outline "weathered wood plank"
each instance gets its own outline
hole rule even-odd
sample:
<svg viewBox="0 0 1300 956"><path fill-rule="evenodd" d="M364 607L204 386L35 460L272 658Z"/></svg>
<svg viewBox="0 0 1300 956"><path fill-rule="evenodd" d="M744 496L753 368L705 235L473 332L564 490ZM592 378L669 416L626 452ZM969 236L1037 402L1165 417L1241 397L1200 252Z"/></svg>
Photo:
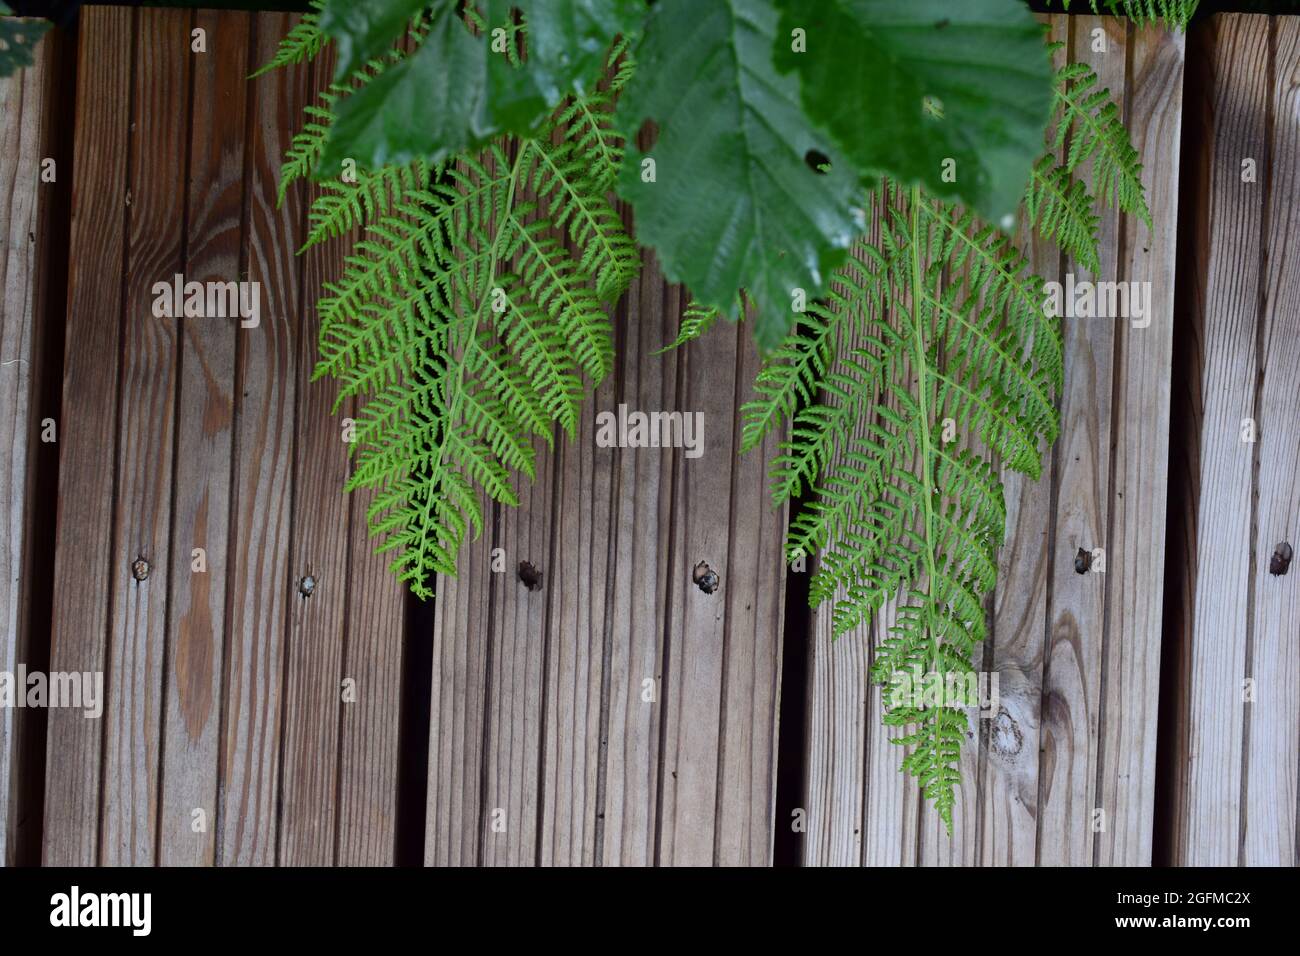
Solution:
<svg viewBox="0 0 1300 956"><path fill-rule="evenodd" d="M1285 576L1271 573L1272 556L1281 543L1300 546L1300 396L1294 377L1300 366L1300 144L1300 24L1295 17L1277 17L1272 24L1271 153L1268 161L1267 266L1260 346L1259 444L1253 567L1253 642L1246 675L1255 680L1255 696L1247 711L1248 732L1243 773L1243 828L1239 863L1249 866L1296 866L1300 861L1296 838L1298 761L1300 750L1300 568L1293 563Z"/></svg>
<svg viewBox="0 0 1300 956"><path fill-rule="evenodd" d="M781 624L783 620L785 509L773 509L766 495L766 464L776 449L776 437L740 460L740 406L750 398L759 358L748 326L719 323L682 355L680 410L700 414L699 458L676 451L672 539L667 569L670 585L669 644L663 690L664 716L659 862L665 865L765 865L771 861ZM692 579L701 561L718 575L718 589L709 594Z"/></svg>
<svg viewBox="0 0 1300 956"><path fill-rule="evenodd" d="M117 451L117 406L123 277L126 272L125 226L129 139L133 96L127 59L134 48L135 12L121 8L94 8L84 11L79 52L73 182L74 193L71 249L95 249L95 255L70 256L62 415L59 423L60 471L53 616L51 626L51 671L104 673L113 581L130 573L131 558L113 545L114 471ZM103 724L72 709L51 709L48 715L43 860L47 865L93 865L97 862Z"/></svg>
<svg viewBox="0 0 1300 956"><path fill-rule="evenodd" d="M33 562L33 518L36 498L49 492L34 485L35 442L39 441L39 368L43 356L41 320L48 296L62 297L63 289L46 289L51 257L57 254L51 227L50 200L42 191L61 187L40 181L42 160L51 155L51 75L58 63L50 48L52 36L37 47L32 65L0 81L0 454L5 458L0 473L0 623L0 672L14 674L21 663L30 666L33 637L26 623ZM30 713L11 706L0 707L0 866L14 865L20 857L21 833L39 826L39 806L24 805L29 774L24 745Z"/></svg>
<svg viewBox="0 0 1300 956"><path fill-rule="evenodd" d="M1061 399L1061 433L1055 451L1053 538L1049 543L1052 575L1048 599L1049 631L1043 663L1038 807L1040 840L1038 861L1045 865L1091 865L1102 656L1107 589L1111 582L1108 493L1111 473L1112 399L1115 386L1115 338L1124 317L1066 317L1062 319L1066 379ZM1122 111L1125 103L1127 22L1113 18L1082 17L1072 19L1071 60L1089 63ZM1119 280L1121 216L1115 209L1103 210L1099 229L1100 273L1094 276L1078 263L1066 261L1064 279L1082 283ZM1004 725L1000 718L992 729L994 746L1014 750L1016 733L1024 734L1012 718ZM1080 575L1074 565L1079 549L1089 553L1087 570ZM1008 587L1017 587L1018 569L1011 568ZM1078 173L1085 182L1091 182L1090 163ZM1095 41L1094 29L1104 31Z"/></svg>
<svg viewBox="0 0 1300 956"><path fill-rule="evenodd" d="M169 579L171 569L170 534L178 319L154 315L154 282L171 280L182 269L185 214L185 150L158 150L158 143L185 144L189 126L190 14L179 11L144 11L139 15L135 49L126 55L134 60L134 121L129 172L128 252L118 417L119 443L114 538L128 559L115 569L108 665L112 679L106 704L100 862L105 865L151 865L155 859L162 725L162 701ZM129 566L137 559L149 564L148 576L137 580Z"/></svg>
<svg viewBox="0 0 1300 956"><path fill-rule="evenodd" d="M683 354L678 408L702 412L706 442L705 455L693 461L674 455L672 541L665 568L669 582L668 624L672 638L667 653L662 694L664 720L658 862L668 865L707 865L713 862L716 824L715 801L721 744L721 707L729 598L733 582L730 547L731 476L739 450L732 438L738 341L736 327L717 323L707 334ZM720 578L719 590L710 595L694 584L692 569L703 560Z"/></svg>
<svg viewBox="0 0 1300 956"><path fill-rule="evenodd" d="M613 602L604 585L613 562L613 496L616 450L596 447L594 408L609 409L617 405L615 375L611 375L597 388L580 419L575 442L561 442L555 452L558 487L552 529L554 559L546 570L554 590L547 627L548 640L541 787L544 794L538 852L540 865L593 865L601 856L598 790L605 750L603 735L602 686L608 652L604 639Z"/></svg>
<svg viewBox="0 0 1300 956"><path fill-rule="evenodd" d="M1038 847L1040 760L1044 649L1046 645L1049 581L1055 571L1070 573L1073 561L1059 554L1051 536L1054 505L1052 490L1056 483L1057 453L1044 454L1042 474L1037 481L1003 466L1002 475L1007 512L1006 539L999 555L999 579L991 613L992 651L984 667L998 679L999 710L979 727L981 824L979 861L982 865L1022 866L1035 864ZM1029 230L1022 217L1019 235L1032 270L1047 281L1063 280L1062 257L1056 244ZM1054 55L1054 67L1063 66L1069 47L1069 19L1048 17L1050 40L1068 43Z"/></svg>
<svg viewBox="0 0 1300 956"><path fill-rule="evenodd" d="M537 482L521 487L519 509L495 508L482 539L462 554L458 578L438 581L426 862L617 864L767 862L771 856L779 636L783 591L780 511L732 521L731 501L760 499L765 459L757 457L733 473L739 405L757 365L746 329L720 325L695 353L651 354L675 334L682 299L650 264L616 311L619 371L584 409L577 446L563 439L560 452L540 454ZM704 412L705 455L688 459L682 449L612 449L595 446L597 413L617 414L620 403L630 410ZM722 589L708 595L691 581L697 561L706 560L722 577ZM542 570L542 588L531 592L517 578L521 560ZM504 573L491 572L494 548L501 548ZM727 574L731 565L758 569Z"/></svg>
<svg viewBox="0 0 1300 956"><path fill-rule="evenodd" d="M1189 865L1230 865L1238 860L1244 714L1242 681L1246 673L1251 592L1253 470L1256 444L1243 439L1243 426L1256 416L1257 334L1261 295L1262 227L1266 198L1263 182L1242 182L1242 159L1267 157L1268 20L1261 17L1219 16L1202 28L1207 47L1201 60L1208 72L1204 147L1209 163L1205 213L1197 228L1196 271L1204 292L1193 320L1201 370L1199 420L1199 488L1196 525L1196 561L1192 589L1186 720L1185 785L1180 789L1175 859Z"/></svg>
<svg viewBox="0 0 1300 956"><path fill-rule="evenodd" d="M165 865L211 864L215 857L218 804L220 698L231 541L229 527L233 442L234 370L238 320L209 317L178 319L181 345L172 570L171 635L168 654L167 713L159 861ZM247 23L200 11L186 29L186 53L192 58L193 84L189 155L185 277L189 282L231 282L241 278L243 162L247 107ZM190 29L206 31L207 53L190 53ZM207 571L195 571L195 549L202 549L201 564ZM196 810L205 826L197 826Z"/></svg>
<svg viewBox="0 0 1300 956"><path fill-rule="evenodd" d="M338 765L337 741L342 704L341 684L349 600L357 593L348 576L350 540L350 502L342 490L350 469L341 418L332 414L336 384L331 380L312 383L319 331L316 303L324 281L338 276L345 247L336 241L314 247L301 257L303 309L296 346L296 391L297 397L292 532L284 713L281 822L279 862L283 865L323 866L334 862ZM309 70L312 96L329 84L335 58L323 54ZM259 23L259 63L271 58L279 24ZM319 194L319 186L309 185L307 201ZM310 596L303 594L302 581L311 577Z"/></svg>
<svg viewBox="0 0 1300 956"><path fill-rule="evenodd" d="M1295 545L1300 443L1294 373L1298 363L1297 273L1290 256L1297 191L1297 76L1300 71L1300 34L1290 18L1218 15L1200 36L1195 59L1209 65L1200 102L1190 104L1207 148L1195 172L1206 202L1194 233L1191 329L1179 352L1186 369L1189 432L1181 480L1187 502L1179 528L1178 660L1172 668L1183 694L1174 724L1171 778L1173 862L1186 865L1296 865L1297 748L1300 743L1300 695L1295 674L1300 652L1300 610L1294 566L1286 576L1269 573L1273 553L1280 543Z"/></svg>
<svg viewBox="0 0 1300 956"><path fill-rule="evenodd" d="M276 70L253 81L250 96L250 136L245 163L245 265L248 280L261 283L261 324L238 330L236 423L229 593L229 643L225 693L220 862L224 865L270 865L277 861L278 803L281 798L282 703L286 633L290 601L298 599L289 563L295 397L295 342L300 306L299 271L294 252L302 242L303 211L301 190L291 189L278 209L274 199L283 152L307 99L307 71ZM253 49L259 62L265 62L294 20L289 14L262 14L253 23ZM223 30L247 29L248 14L222 13Z"/></svg>
<svg viewBox="0 0 1300 956"><path fill-rule="evenodd" d="M1130 31L1128 123L1131 139L1144 164L1143 181L1153 221L1151 229L1135 216L1126 217L1120 274L1130 282L1149 283L1148 317L1119 323L1113 434L1114 454L1109 494L1110 524L1107 546L1107 610L1100 713L1097 804L1105 813L1105 829L1094 835L1094 864L1144 867L1152 862L1157 725L1164 597L1164 560L1167 519L1170 401L1185 43L1184 35L1150 26Z"/></svg>
<svg viewBox="0 0 1300 956"><path fill-rule="evenodd" d="M605 461L611 462L613 489L608 511L602 501L592 506L592 525L598 529L609 516L606 576L597 580L593 560L591 588L604 588L605 619L591 622L601 640L573 637L573 666L580 667L585 647L592 653L591 674L603 677L601 739L604 750L594 805L599 859L607 865L648 866L658 863L656 835L659 821L663 707L665 699L665 650L673 541L670 530L674 497L672 456L595 447L591 450L574 448L568 481L577 481L576 458L589 453L593 456L592 478L598 479ZM644 254L641 273L614 311L617 370L616 388L609 404L593 405L592 412L616 412L620 403L633 409L680 408L679 352L652 354L676 338L683 291L667 284L652 255ZM598 670L594 655L596 646L604 648L603 664ZM682 578L674 586L686 586L690 578ZM654 682L647 701L647 681Z"/></svg>
<svg viewBox="0 0 1300 956"><path fill-rule="evenodd" d="M740 406L754 399L753 384L761 365L758 352L749 329L741 325L738 331L734 405L726 410L735 429L730 450L735 458L729 504L733 510L740 505L729 530L726 620L720 734L722 742L717 783L718 796L714 864L725 866L759 866L771 864L776 826L790 826L792 821L774 821L780 703L783 625L785 614L787 564L784 555L784 539L788 521L788 507L775 508L766 494L768 464L776 455L781 434L770 435L759 447L741 456L739 449ZM723 447L716 427L709 438L713 448ZM707 451L709 463L716 464L721 451Z"/></svg>
<svg viewBox="0 0 1300 956"><path fill-rule="evenodd" d="M403 688L406 590L388 569L387 555L376 555L365 531L365 514L371 495L360 491L351 496L349 587L346 651L342 678L355 681L356 702L343 705L339 751L336 864L354 866L391 866L394 862L397 834L397 804L402 686Z"/></svg>
<svg viewBox="0 0 1300 956"><path fill-rule="evenodd" d="M425 864L443 866L476 865L480 844L484 709L486 705L487 646L492 625L489 615L492 587L516 583L511 581L494 584L502 576L491 571L491 551L495 544L494 508L481 537L464 548L458 560L457 578L437 578L433 632L433 650L425 848Z"/></svg>

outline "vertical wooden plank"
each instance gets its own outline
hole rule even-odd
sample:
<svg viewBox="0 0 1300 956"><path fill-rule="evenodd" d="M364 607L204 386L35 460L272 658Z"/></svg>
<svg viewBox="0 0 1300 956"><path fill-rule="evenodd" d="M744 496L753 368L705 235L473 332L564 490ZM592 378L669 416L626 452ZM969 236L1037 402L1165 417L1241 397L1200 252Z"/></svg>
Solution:
<svg viewBox="0 0 1300 956"><path fill-rule="evenodd" d="M238 385L228 604L230 644L227 653L221 801L221 863L225 865L272 865L277 859L277 804L280 798L281 704L288 602L297 599L289 563L295 397L294 345L299 313L299 271L294 252L302 244L302 195L298 188L291 189L278 209L274 203L282 152L306 102L307 71L276 70L252 81L245 173L245 248L247 279L260 283L260 325L239 329L236 379ZM263 14L253 23L252 48L263 63L294 21L290 14ZM219 29L236 33L249 30L249 14L219 13Z"/></svg>
<svg viewBox="0 0 1300 956"><path fill-rule="evenodd" d="M1263 184L1242 182L1242 159L1267 156L1265 105L1271 92L1268 75L1268 20L1262 17L1220 15L1201 28L1209 50L1199 60L1208 71L1204 149L1209 157L1207 206L1197 230L1196 269L1203 291L1193 318L1197 365L1201 368L1199 420L1200 485L1196 521L1196 566L1188 585L1192 590L1187 696L1184 778L1178 792L1175 860L1186 865L1229 865L1238 860L1244 712L1241 678L1245 677L1251 593L1253 467L1256 444L1243 440L1243 423L1255 417L1262 219L1265 201Z"/></svg>
<svg viewBox="0 0 1300 956"><path fill-rule="evenodd" d="M1169 459L1169 430L1185 37L1181 33L1149 26L1131 31L1128 124L1132 141L1144 164L1143 181L1154 224L1149 228L1135 216L1126 217L1120 273L1130 282L1149 283L1149 325L1132 321L1119 323L1113 440L1115 448L1109 502L1111 525L1107 546L1107 612L1101 700L1101 749L1096 803L1105 813L1105 829L1095 835L1095 863L1102 865L1151 865L1157 724L1163 606Z"/></svg>
<svg viewBox="0 0 1300 956"><path fill-rule="evenodd" d="M669 646L663 684L664 722L659 848L659 862L665 865L708 865L713 862L716 819L714 814L722 731L721 713L730 591L735 585L731 569L730 512L732 501L732 474L739 451L732 428L739 327L719 322L681 358L684 367L678 407L684 412L701 411L704 431L704 455L691 461L680 452L674 454L673 544L667 565L669 580ZM720 587L710 595L692 582L694 567L703 560L719 575ZM640 450L639 455L669 454L663 451Z"/></svg>
<svg viewBox="0 0 1300 956"><path fill-rule="evenodd" d="M1280 543L1287 542L1294 552L1300 544L1300 397L1294 376L1300 367L1300 155L1300 24L1295 17L1278 17L1273 20L1271 153L1267 168L1267 248L1263 323L1260 333L1259 457L1252 582L1253 644L1246 674L1257 684L1253 702L1247 708L1248 730L1242 789L1244 818L1240 863L1249 866L1293 866L1300 862L1296 841L1298 756L1300 751L1300 567L1294 561L1285 576L1270 573L1271 558Z"/></svg>
<svg viewBox="0 0 1300 956"><path fill-rule="evenodd" d="M227 574L230 564L229 511L233 432L234 364L237 318L186 317L178 319L180 347L174 518L171 571L172 592L168 657L159 858L162 865L200 865L213 863L217 825L218 749ZM197 282L230 282L242 279L240 255L247 67L247 25L201 13L185 18L183 43L193 71L190 124L185 279ZM189 36L195 27L206 30L208 53L191 53ZM194 572L193 550L203 549L207 571ZM195 833L195 811L201 811L207 827Z"/></svg>
<svg viewBox="0 0 1300 956"><path fill-rule="evenodd" d="M542 811L538 861L542 865L594 865L601 857L601 845L597 837L607 818L599 801L605 726L602 722L602 687L606 674L608 621L613 599L607 586L613 567L616 529L612 519L618 450L596 446L595 410L617 407L617 375L611 374L597 387L581 413L575 442L561 442L556 450L556 493L552 533L554 559L547 571L547 584L552 588L547 630L546 708L542 747ZM646 714L658 704L643 704Z"/></svg>
<svg viewBox="0 0 1300 956"><path fill-rule="evenodd" d="M41 161L51 153L50 122L56 105L49 99L50 76L56 65L48 38L34 50L34 64L0 81L0 452L5 460L0 472L0 620L0 671L13 675L21 664L30 665L31 636L25 623L32 563L32 517L36 496L50 493L33 485L32 470L39 427L37 367L41 360L41 321L49 295L63 296L63 289L47 289L47 257L55 250L50 218L50 201L41 191L61 187L41 182ZM18 838L24 815L38 816L21 802L27 774L22 746L28 713L11 706L0 707L0 866L14 865L18 857Z"/></svg>
<svg viewBox="0 0 1300 956"><path fill-rule="evenodd" d="M992 653L984 668L999 680L999 710L978 729L981 749L981 804L980 863L984 865L1025 866L1035 864L1038 844L1041 713L1049 580L1053 573L1071 572L1058 553L1051 535L1053 511L1052 489L1056 481L1056 453L1050 449L1044 456L1042 473L1037 482L1004 466L1002 476L1007 511L1006 538L999 554L999 579L992 611ZM1027 229L1021 217L1020 240L1033 272L1048 281L1063 281L1061 250L1054 243ZM1044 18L1049 24L1049 39L1068 43L1070 18L1058 15ZM1066 60L1068 47L1055 53L1054 68L1059 68Z"/></svg>
<svg viewBox="0 0 1300 956"><path fill-rule="evenodd" d="M336 864L351 866L392 866L395 857L400 717L404 660L406 588L388 570L387 555L376 555L365 531L365 513L372 494L358 491L351 496L350 566L346 653L342 678L355 681L356 701L343 706L340 742Z"/></svg>
<svg viewBox="0 0 1300 956"><path fill-rule="evenodd" d="M773 506L767 494L767 464L778 454L779 434L770 435L759 448L741 456L739 449L740 407L754 398L753 385L761 364L749 327L739 327L735 398L729 414L735 429L730 443L733 462L729 543L724 657L714 864L724 866L762 866L771 865L776 826L789 826L791 822L774 820L783 628L785 616L786 570L784 547L788 508ZM706 426L706 453L697 462L717 464L722 450L708 451L710 447L721 447L722 428Z"/></svg>
<svg viewBox="0 0 1300 956"><path fill-rule="evenodd" d="M1049 628L1044 662L1040 733L1039 810L1039 862L1048 865L1090 865L1092 861L1093 818L1102 663L1107 587L1114 575L1110 562L1090 564L1096 548L1110 556L1108 492L1111 465L1115 338L1124 317L1067 317L1063 318L1065 382L1061 400L1061 432L1055 452L1056 472L1052 583L1048 599ZM1122 111L1125 102L1126 20L1079 16L1073 20L1072 61L1089 63ZM1115 209L1105 208L1099 214L1100 273L1093 275L1076 262L1065 262L1066 283L1118 281L1121 217ZM992 728L996 740L1014 748L1015 726ZM1074 565L1079 549L1089 553L1089 569L1080 575ZM1096 52L1092 30L1104 30L1105 52ZM1086 182L1091 182L1091 163L1077 173Z"/></svg>
<svg viewBox="0 0 1300 956"><path fill-rule="evenodd" d="M349 600L358 593L348 580L348 564L351 502L342 492L350 467L340 419L332 414L336 384L333 380L310 382L316 360L319 323L315 307L324 281L338 275L345 250L341 243L331 242L313 247L300 258L305 303L297 345L296 382L297 404L291 557L288 594L289 622L286 651L281 817L279 863L292 866L323 866L334 861L341 682ZM311 96L330 83L335 58L326 51L308 68L297 68L310 75ZM263 62L273 55L281 23L259 17L257 62ZM313 585L309 596L303 593L301 582L310 575ZM307 201L313 200L321 188L309 183Z"/></svg>
<svg viewBox="0 0 1300 956"><path fill-rule="evenodd" d="M189 115L189 14L178 11L143 11L139 16L134 54L135 102L130 164L129 267L126 284L118 422L117 501L114 536L126 558L124 571L116 574L107 669L113 675L105 713L104 782L100 862L105 865L151 865L155 859L162 725L162 700L169 578L176 565L170 552L170 533L178 318L155 316L153 284L171 281L183 269L184 167ZM147 577L138 581L129 570L136 558L151 565ZM182 148L158 150L160 142Z"/></svg>
<svg viewBox="0 0 1300 956"><path fill-rule="evenodd" d="M113 581L130 573L130 559L114 551L112 527L121 310L126 259L124 231L132 96L129 61L133 48L134 12L120 8L93 8L83 12L79 55L71 249L95 249L95 255L73 256L69 264L68 313L62 419L58 424L61 456L53 618L51 628L51 671L104 673ZM94 865L97 859L103 724L73 709L56 708L48 714L43 860L46 865Z"/></svg>
<svg viewBox="0 0 1300 956"><path fill-rule="evenodd" d="M375 553L376 543L368 537L366 514L375 492L360 489L348 495L348 590L342 679L353 681L355 700L343 706L340 723L336 841L336 864L354 866L387 866L395 863L399 749L403 684L407 589L388 569L389 556ZM319 327L314 304L323 283L342 274L344 257L349 254L360 230L327 244L321 264L309 257L305 267L301 370L307 374L314 368ZM311 93L313 97L331 81L334 60L329 47L319 56ZM301 401L311 400L313 391L333 394L334 382L300 383ZM336 439L343 414L355 415L360 403L354 400L332 419ZM334 496L342 495L342 482L333 489Z"/></svg>
<svg viewBox="0 0 1300 956"><path fill-rule="evenodd" d="M532 483L523 478L516 484L520 507L497 509L495 547L500 548L505 571L492 575L494 585L488 593L490 629L484 724L484 783L480 862L484 865L532 865L536 858L544 655L547 639L547 602L553 598L554 582L546 580L555 563L550 538L554 457L546 442L535 438L536 478ZM518 568L525 560L542 574L541 588L531 591L520 579ZM556 441L568 441L568 436L557 431Z"/></svg>
<svg viewBox="0 0 1300 956"><path fill-rule="evenodd" d="M605 865L655 865L661 759L661 727L668 688L664 660L670 590L689 585L689 577L674 578L670 564L676 545L670 531L674 490L672 456L627 449L594 451L598 463L613 455L612 562L604 582L608 615L604 627L603 764L599 798L598 850ZM653 353L675 339L682 303L682 290L667 284L652 254L644 253L641 273L615 310L618 388L616 404L602 405L598 410L617 414L617 403L632 409L680 407L678 370L683 354L676 350L657 357ZM644 700L646 680L654 680L653 701Z"/></svg>
<svg viewBox="0 0 1300 956"><path fill-rule="evenodd" d="M771 859L780 646L785 578L783 550L784 510L774 512L768 501L764 465L740 460L739 409L759 364L748 325L718 323L679 359L684 364L678 409L685 415L699 413L698 458L676 450L669 577L669 626L663 692L664 718L658 863L665 865L766 865ZM720 580L711 594L694 582L694 568L704 561ZM775 438L762 449L769 454L775 449Z"/></svg>
<svg viewBox="0 0 1300 956"><path fill-rule="evenodd" d="M496 581L506 576L491 572L491 549L496 546L495 507L487 510L482 536L463 548L458 558L457 578L437 578L433 635L433 652L425 848L425 865L458 866L477 864L480 844L484 706L492 587Z"/></svg>

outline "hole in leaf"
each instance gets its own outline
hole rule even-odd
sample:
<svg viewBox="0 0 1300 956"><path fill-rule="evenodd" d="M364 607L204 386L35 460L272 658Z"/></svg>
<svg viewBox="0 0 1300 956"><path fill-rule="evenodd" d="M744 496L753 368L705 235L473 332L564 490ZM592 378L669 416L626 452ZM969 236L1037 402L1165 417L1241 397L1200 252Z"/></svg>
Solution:
<svg viewBox="0 0 1300 956"><path fill-rule="evenodd" d="M819 174L824 174L828 171L830 164L830 159L827 155L816 149L811 149L806 152L804 159L807 165L815 172Z"/></svg>

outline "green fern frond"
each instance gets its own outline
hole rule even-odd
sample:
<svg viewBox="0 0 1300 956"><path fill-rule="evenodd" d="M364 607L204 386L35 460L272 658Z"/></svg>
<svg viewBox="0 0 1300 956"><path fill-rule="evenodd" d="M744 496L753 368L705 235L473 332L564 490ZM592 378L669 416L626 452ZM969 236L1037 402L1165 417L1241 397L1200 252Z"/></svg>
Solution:
<svg viewBox="0 0 1300 956"><path fill-rule="evenodd" d="M396 48L368 62L365 67L354 72L346 83L332 82L318 94L317 102L304 107L305 122L291 140L282 163L280 181L277 193L277 203L281 204L290 185L297 180L311 177L317 170L339 101L372 81L393 65L410 55L406 49ZM406 34L413 50L423 41L428 29L426 14L422 13L413 18ZM279 65L274 59L263 70ZM322 34L322 44L328 38ZM358 179L364 171L358 170Z"/></svg>
<svg viewBox="0 0 1300 956"><path fill-rule="evenodd" d="M1049 154L1040 158L1032 168L1030 182L1024 198L1025 211L1028 220L1040 234L1053 241L1075 261L1094 274L1100 271L1099 252L1099 233L1100 219L1095 210L1095 201L1082 181L1074 179L1067 167L1056 164L1054 156Z"/></svg>
<svg viewBox="0 0 1300 956"><path fill-rule="evenodd" d="M325 0L311 0L310 9L281 41L273 58L249 77L256 78L275 69L294 65L314 59L324 47L329 38L319 28L319 17Z"/></svg>
<svg viewBox="0 0 1300 956"><path fill-rule="evenodd" d="M1118 108L1107 89L1097 89L1099 77L1086 63L1071 63L1057 72L1054 88L1054 118L1051 128L1050 151L1055 153L1065 148L1064 167L1072 174L1087 161L1092 161L1092 194L1108 205L1139 216L1150 228L1151 218L1141 178L1143 169L1138 153L1131 143Z"/></svg>
<svg viewBox="0 0 1300 956"><path fill-rule="evenodd" d="M585 380L599 381L614 365L607 305L625 290L639 268L639 255L606 195L607 180L584 156L592 129L587 118L605 109L596 98L568 104L536 138L491 147L478 156L463 156L436 171L416 167L378 170L351 186L325 188L311 209L312 241L322 241L364 222L364 233L318 305L322 329L315 377L331 376L338 382L338 402L357 400L353 471L347 487L375 489L367 521L397 575L420 596L430 595L433 574L455 575L455 558L465 538L483 528L483 499L516 504L511 476L535 474L534 440L552 441L555 426L575 435Z"/></svg>
<svg viewBox="0 0 1300 956"><path fill-rule="evenodd" d="M623 140L613 127L614 102L619 92L632 77L636 65L625 38L620 38L612 47L606 59L607 83L587 96L572 97L561 110L556 121L557 125L566 129L576 154L582 156L589 166L592 185L603 193L612 189L623 158Z"/></svg>
<svg viewBox="0 0 1300 956"><path fill-rule="evenodd" d="M899 602L895 622L878 647L871 677L881 683L914 666L939 677L971 671L971 652L985 638L984 597L994 587L1007 510L994 460L1034 477L1040 470L1040 449L1055 439L1059 426L1055 401L1062 383L1062 347L1058 323L1044 314L1042 281L1031 273L1022 254L999 231L912 188L906 192L885 184L872 194L880 223L879 239L860 239L850 265L835 277L832 296L809 311L760 372L756 399L745 407L744 446L753 448L765 435L787 424L791 431L772 467L774 498L784 501L811 487L816 495L791 521L787 548L791 557L822 552L810 585L810 602L830 601L833 632L838 635L872 620L891 598ZM908 730L897 740L910 750L904 762L949 828L959 779L958 761L967 716L946 706L911 701L889 707L885 723ZM963 429L962 443L945 434L945 422Z"/></svg>
<svg viewBox="0 0 1300 956"><path fill-rule="evenodd" d="M723 315L717 308L704 306L692 299L683 311L677 335L673 341L651 354L658 355L666 354L704 336ZM746 301L742 290L736 299L736 313L742 322L746 313Z"/></svg>
<svg viewBox="0 0 1300 956"><path fill-rule="evenodd" d="M1086 0L1093 14L1107 13L1127 17L1139 25L1161 21L1168 26L1181 30L1185 29L1199 7L1199 0ZM1068 12L1072 0L1060 0L1061 8Z"/></svg>
<svg viewBox="0 0 1300 956"><path fill-rule="evenodd" d="M417 191L425 190L440 173L421 160L406 166L386 166L374 172L357 169L354 182L327 179L321 183L322 195L313 202L309 215L311 227L301 251L332 238L340 236L359 223L384 217L392 211L394 202Z"/></svg>

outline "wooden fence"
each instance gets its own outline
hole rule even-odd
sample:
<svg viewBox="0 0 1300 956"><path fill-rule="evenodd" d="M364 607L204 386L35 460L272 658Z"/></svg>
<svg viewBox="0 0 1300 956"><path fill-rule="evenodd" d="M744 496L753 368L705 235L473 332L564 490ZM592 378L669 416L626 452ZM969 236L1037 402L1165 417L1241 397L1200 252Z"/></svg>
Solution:
<svg viewBox="0 0 1300 956"><path fill-rule="evenodd" d="M331 69L328 62L247 80L293 22L291 14L85 8L75 44L50 42L35 67L0 84L2 269L0 518L9 544L0 554L0 668L105 673L104 716L0 709L0 859L73 864L389 864L414 857L430 864L765 864L793 852L803 864L987 864L1295 863L1300 704L1300 576L1268 574L1274 546L1298 539L1300 448L1300 257L1287 255L1300 183L1300 22L1220 15L1183 36L1093 17L1051 17L1051 29L1116 95L1143 161L1153 224L1107 214L1099 279L1151 283L1149 325L1068 320L1061 437L1040 482L1006 476L1010 527L980 666L998 675L1002 707L973 729L951 838L923 802L880 724L880 692L865 681L873 645L890 614L832 643L824 615L802 610L799 576L781 558L786 515L767 506L765 470L776 444L739 456L737 423L759 362L747 331L722 323L702 345L655 356L674 337L686 299L648 260L615 313L618 368L585 405L577 440L544 454L518 509L494 508L455 580L439 578L431 614L396 586L364 536L365 498L339 493L349 464L329 382L313 383L316 292L349 251L344 241L298 256L310 194L297 185L275 206L280 153ZM620 406L703 411L709 454L595 447L595 413ZM261 282L260 324L154 316L152 284L180 272L188 279ZM1030 242L1035 267L1048 279L1085 271ZM691 582L700 560L721 576L711 595ZM525 560L541 571L542 587L527 588L514 571ZM57 449L57 522L52 472L36 459ZM60 146L56 114L68 117L72 153ZM66 251L66 295L49 265ZM49 157L64 156L51 183L39 175ZM1074 569L1079 548L1094 556L1087 574ZM192 30L205 30L207 52L191 51ZM70 226L56 205L70 185Z"/></svg>

